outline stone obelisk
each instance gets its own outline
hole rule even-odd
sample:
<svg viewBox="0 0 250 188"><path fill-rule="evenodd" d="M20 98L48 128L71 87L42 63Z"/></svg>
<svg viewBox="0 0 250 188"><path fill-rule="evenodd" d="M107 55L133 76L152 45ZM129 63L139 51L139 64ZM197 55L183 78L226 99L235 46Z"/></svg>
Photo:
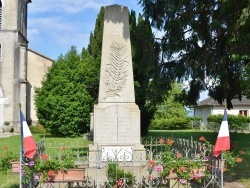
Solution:
<svg viewBox="0 0 250 188"><path fill-rule="evenodd" d="M124 161L125 156L127 162L137 158L145 157L145 150L142 144L141 146L140 131L140 111L138 107L135 103L135 99L133 73L130 37L128 16L128 11L127 7L116 5L113 5L105 7L102 52L100 78L98 104L94 106L94 111L92 121L94 140L94 144L89 146L90 158L90 163L94 164L97 159L95 158L97 150L102 152L98 157L101 161L113 160Z"/></svg>

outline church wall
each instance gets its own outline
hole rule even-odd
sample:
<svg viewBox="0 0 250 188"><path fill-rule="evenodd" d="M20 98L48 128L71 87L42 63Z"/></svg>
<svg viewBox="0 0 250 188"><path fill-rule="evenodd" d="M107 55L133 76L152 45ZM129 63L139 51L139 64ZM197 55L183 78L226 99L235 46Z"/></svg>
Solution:
<svg viewBox="0 0 250 188"><path fill-rule="evenodd" d="M3 15L3 20L2 29L15 30L17 30L17 19L20 17L16 14L18 14L18 11L14 11L17 10L18 2L17 4L16 0L15 1L11 0L4 0Z"/></svg>
<svg viewBox="0 0 250 188"><path fill-rule="evenodd" d="M15 76L14 77L15 69L13 61L14 62L15 62L17 58L15 54L16 48L16 47L15 43L11 43L8 41L15 41L16 39L16 33L14 32L9 32L5 33L1 31L0 32L0 40L2 44L2 61L0 64L0 68L1 74L0 78L3 95L4 98L10 102L7 104L3 104L3 115L4 119L1 121L7 121L12 122L14 116L13 107L15 99L14 92L14 84L15 84L14 80Z"/></svg>
<svg viewBox="0 0 250 188"><path fill-rule="evenodd" d="M39 121L36 115L34 99L34 91L36 87L41 87L42 85L41 83L48 69L52 64L53 60L42 55L36 52L29 49L28 50L27 72L27 121L31 124L35 124Z"/></svg>

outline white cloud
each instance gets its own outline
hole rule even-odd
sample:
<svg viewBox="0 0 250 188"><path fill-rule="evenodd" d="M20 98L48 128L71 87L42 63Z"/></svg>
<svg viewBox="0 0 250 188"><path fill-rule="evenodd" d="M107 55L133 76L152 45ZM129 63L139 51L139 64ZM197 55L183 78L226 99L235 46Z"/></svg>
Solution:
<svg viewBox="0 0 250 188"><path fill-rule="evenodd" d="M33 1L29 6L29 13L34 14L47 12L51 12L56 13L54 12L68 13L73 14L71 13L76 13L81 12L87 9L92 9L99 10L101 6L105 6L106 5L111 4L115 1L109 0L90 0L92 1L86 0L46 0L48 1L40 0L37 0Z"/></svg>
<svg viewBox="0 0 250 188"><path fill-rule="evenodd" d="M137 13L138 9L137 0L129 0L125 2L121 0L63 0L33 0L28 7L28 33L29 47L43 54L48 55L53 58L58 57L59 53L64 53L73 45L77 47L78 51L82 49L82 47L87 47L89 40L90 32L94 30L96 18L100 10L101 6L105 6L114 4L118 4L128 6L129 10L134 9Z"/></svg>

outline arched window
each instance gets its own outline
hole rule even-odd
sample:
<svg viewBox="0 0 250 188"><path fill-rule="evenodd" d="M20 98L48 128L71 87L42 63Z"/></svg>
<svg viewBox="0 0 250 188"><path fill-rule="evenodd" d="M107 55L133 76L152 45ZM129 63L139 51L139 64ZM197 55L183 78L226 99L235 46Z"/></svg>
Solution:
<svg viewBox="0 0 250 188"><path fill-rule="evenodd" d="M2 4L3 5L1 0L0 1L0 30L2 27L2 6L3 8Z"/></svg>

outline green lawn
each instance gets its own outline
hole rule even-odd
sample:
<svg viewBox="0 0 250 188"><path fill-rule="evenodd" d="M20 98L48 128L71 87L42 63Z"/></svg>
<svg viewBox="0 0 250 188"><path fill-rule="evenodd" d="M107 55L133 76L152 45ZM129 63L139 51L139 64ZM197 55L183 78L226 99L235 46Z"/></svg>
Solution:
<svg viewBox="0 0 250 188"><path fill-rule="evenodd" d="M245 151L245 155L243 157L243 162L238 164L235 168L231 169L230 172L226 172L235 180L238 180L248 187L250 187L250 181L249 177L250 171L250 141L249 143L250 134L238 133L230 133L231 143L236 144L244 151ZM204 136L210 143L214 144L218 134L217 132L208 132L196 130L186 130L182 131L149 131L147 136L158 137L164 137L166 138L171 137L175 137L188 139L192 138L197 141L200 136ZM83 147L87 147L91 142L85 140L81 137L75 138L63 138L52 136L46 136L44 139L44 135L34 135L36 142L41 141L39 140L46 139L46 143L50 143L51 149L46 149L46 153L52 153L56 150L53 148L54 144L60 147L64 146L73 148L77 148L79 146ZM9 149L18 155L20 150L20 136L13 136L8 138L0 138L0 149L1 147L0 154L2 150L3 151L5 146L8 146ZM2 174L0 176L0 187L9 187L11 188L18 187L19 176L10 174L6 175Z"/></svg>

